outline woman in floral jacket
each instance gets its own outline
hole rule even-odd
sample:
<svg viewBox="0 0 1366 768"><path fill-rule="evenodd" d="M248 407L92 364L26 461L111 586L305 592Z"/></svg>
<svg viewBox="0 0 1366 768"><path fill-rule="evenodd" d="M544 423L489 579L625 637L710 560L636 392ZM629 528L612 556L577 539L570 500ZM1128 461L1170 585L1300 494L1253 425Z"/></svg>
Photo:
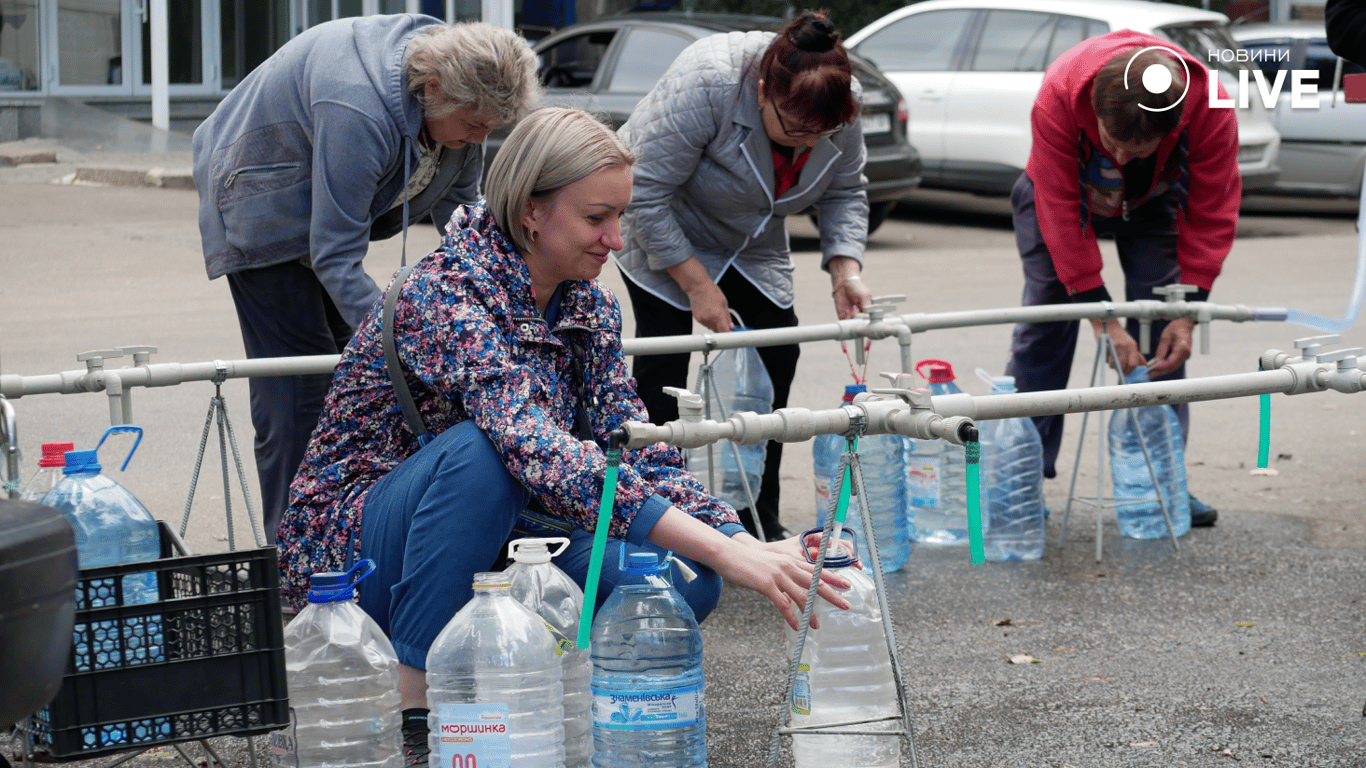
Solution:
<svg viewBox="0 0 1366 768"><path fill-rule="evenodd" d="M493 568L527 505L572 529L570 549L556 561L583 584L605 471L606 438L626 421L646 419L622 354L620 305L596 279L611 250L621 247L619 219L630 199L632 156L614 133L583 111L553 108L536 111L512 132L490 169L487 204L457 208L441 247L418 263L398 295L394 319L395 344L406 382L434 439L422 446L407 425L386 367L381 337L382 301L374 307L343 354L317 430L294 483L278 540L285 594L295 605L302 601L310 573L342 569L359 557L373 558L379 570L359 588L361 605L389 635L399 656L404 707L425 707L425 654L438 632L471 595L472 574ZM795 629L812 571L796 539L765 544L745 533L732 508L706 494L673 448L655 445L623 453L610 531L615 547L673 550L701 575L690 583L677 582L700 620L715 606L723 579L770 597ZM837 606L848 607L834 589L845 584L832 577L820 593ZM609 548L603 578L613 583L617 549ZM574 369L582 368L580 395Z"/></svg>

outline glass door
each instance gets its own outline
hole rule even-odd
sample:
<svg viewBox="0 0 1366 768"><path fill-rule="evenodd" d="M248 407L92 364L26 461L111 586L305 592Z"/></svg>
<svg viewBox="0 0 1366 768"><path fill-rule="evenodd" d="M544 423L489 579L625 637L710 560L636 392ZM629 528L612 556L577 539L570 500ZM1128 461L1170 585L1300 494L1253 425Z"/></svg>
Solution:
<svg viewBox="0 0 1366 768"><path fill-rule="evenodd" d="M37 0L0 0L0 97L14 92L37 91L43 87L39 57L39 17Z"/></svg>
<svg viewBox="0 0 1366 768"><path fill-rule="evenodd" d="M131 94L133 79L129 71L129 58L126 43L130 38L131 0L56 0L49 4L51 23L47 37L49 45L49 82L53 93L76 95L106 95Z"/></svg>
<svg viewBox="0 0 1366 768"><path fill-rule="evenodd" d="M217 91L217 75L212 57L206 55L206 46L213 38L213 30L206 21L214 18L207 0L166 0L167 10L168 81L170 94L190 94ZM136 9L140 53L133 87L136 94L151 94L151 57L150 0L137 0L142 4Z"/></svg>

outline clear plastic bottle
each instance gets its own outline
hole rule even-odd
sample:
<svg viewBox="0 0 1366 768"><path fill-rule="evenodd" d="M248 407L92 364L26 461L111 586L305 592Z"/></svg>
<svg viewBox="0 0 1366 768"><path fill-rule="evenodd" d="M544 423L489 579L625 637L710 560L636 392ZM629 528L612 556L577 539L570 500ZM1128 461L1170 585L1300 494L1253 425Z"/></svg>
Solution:
<svg viewBox="0 0 1366 768"><path fill-rule="evenodd" d="M21 493L21 500L40 502L64 477L65 453L74 450L74 444L70 442L49 442L42 444L42 455L38 464L39 469L26 485Z"/></svg>
<svg viewBox="0 0 1366 768"><path fill-rule="evenodd" d="M510 577L513 596L540 616L556 632L562 668L566 768L588 768L593 749L590 687L592 672L592 663L587 649L580 649L575 641L578 636L584 598L583 590L561 569L551 562L571 542L566 537L550 538L525 538L509 542L509 554L513 562L503 571ZM557 545L561 548L552 552L551 547Z"/></svg>
<svg viewBox="0 0 1366 768"><path fill-rule="evenodd" d="M140 427L119 426L108 429L95 449L65 453L62 479L40 502L61 512L74 527L80 569L158 560L161 553L159 529L151 514L128 490L102 473L97 451L111 433L136 431L138 438L123 465L125 469L142 437ZM118 622L99 622L88 633L81 624L76 627L75 663L77 670L112 668L165 660L160 620L156 616L127 618ZM151 571L122 576L122 604L111 584L87 602L78 594L78 610L107 605L152 603L160 600L156 575ZM89 637L98 641L92 646L84 641Z"/></svg>
<svg viewBox="0 0 1366 768"><path fill-rule="evenodd" d="M540 616L514 598L507 573L475 573L472 598L443 628L428 651L426 676L432 766L514 766L518 768L562 768L565 759L562 670L557 641ZM444 741L441 737L459 735L473 740L464 742Z"/></svg>
<svg viewBox="0 0 1366 768"><path fill-rule="evenodd" d="M1190 528L1190 511L1184 464L1184 447L1178 418L1170 405L1159 405L1112 412L1109 426L1109 439L1112 481L1116 499L1148 499L1135 503L1117 502L1117 521L1120 533L1126 537L1140 539L1164 538L1169 535L1147 463L1134 426L1136 420L1152 460L1154 472L1176 536L1184 535ZM1147 366L1137 366L1126 378L1126 384L1149 382Z"/></svg>
<svg viewBox="0 0 1366 768"><path fill-rule="evenodd" d="M654 552L636 552L622 568L624 575L594 619L591 637L593 709L595 749L593 763L596 768L706 768L707 760L702 637L692 610L669 582L669 562L660 563Z"/></svg>
<svg viewBox="0 0 1366 768"><path fill-rule="evenodd" d="M895 681L874 582L867 573L856 566L853 558L839 553L832 545L824 569L851 583L851 588L840 593L852 604L848 610L839 609L820 599L812 614L820 629L809 629L804 644L791 706L791 728L823 726L836 723L863 722L848 730L888 730L888 736L819 734L793 735L792 748L796 768L897 768L900 764L900 731L902 727ZM788 627L786 631L789 660L795 652L797 633ZM820 529L807 532L807 542L819 542Z"/></svg>
<svg viewBox="0 0 1366 768"><path fill-rule="evenodd" d="M717 395L712 395L700 381L697 391L709 408L712 419L720 421L737 412L771 413L774 395L772 382L755 347L724 349L714 358L713 367ZM738 469L741 465L751 495L757 498L764 469L766 441L740 447L727 440L710 446L710 462L708 446L687 450L688 469L716 496L737 509L743 509L750 506ZM720 407L725 412L718 412L717 394L720 399ZM737 464L737 452L741 463Z"/></svg>
<svg viewBox="0 0 1366 768"><path fill-rule="evenodd" d="M102 473L97 451L111 434L134 431L138 437L120 469L125 469L142 438L140 427L123 425L108 428L94 450L68 451L64 456L63 477L40 502L61 512L73 527L81 571L99 567L158 560L161 556L160 533L154 517L128 490ZM156 613L73 626L73 662L78 672L165 662L162 619ZM122 576L121 601L113 579L106 583L88 580L89 590L77 590L77 609L153 603L160 599L156 573L151 571ZM103 747L142 742L171 736L169 718L156 718L129 733L120 728L95 726L82 729L81 738L86 745Z"/></svg>
<svg viewBox="0 0 1366 768"><path fill-rule="evenodd" d="M402 760L397 656L388 638L354 600L354 586L375 571L375 562L365 559L345 573L333 572L312 574L307 606L284 628L286 670L291 719L289 728L270 734L273 768L400 768Z"/></svg>
<svg viewBox="0 0 1366 768"><path fill-rule="evenodd" d="M981 453L984 520L984 552L987 560L996 561L1040 559L1045 549L1045 523L1043 489L1043 456L1041 438L1031 418L1013 418L979 421ZM992 396L1017 392L1013 376L991 377L979 368L978 375L990 382Z"/></svg>
<svg viewBox="0 0 1366 768"><path fill-rule="evenodd" d="M942 440L913 440L908 470L911 522L916 542L939 545L958 545L969 543L966 501L966 461L965 448ZM955 383L952 366L943 360L921 360L915 369L928 379L932 396L963 392ZM929 368L929 373L925 374L922 368Z"/></svg>
<svg viewBox="0 0 1366 768"><path fill-rule="evenodd" d="M906 512L907 496L906 470L909 446L908 439L898 434L866 435L859 439L858 451L883 573L899 570L908 562L911 536ZM817 524L822 526L830 508L830 493L835 481L835 471L846 448L846 440L838 435L821 435L814 438L813 447ZM841 493L849 502L844 526L858 533L859 557L866 566L871 564L857 499L850 496L848 481ZM852 403L854 396L866 390L865 385L847 385L842 403Z"/></svg>

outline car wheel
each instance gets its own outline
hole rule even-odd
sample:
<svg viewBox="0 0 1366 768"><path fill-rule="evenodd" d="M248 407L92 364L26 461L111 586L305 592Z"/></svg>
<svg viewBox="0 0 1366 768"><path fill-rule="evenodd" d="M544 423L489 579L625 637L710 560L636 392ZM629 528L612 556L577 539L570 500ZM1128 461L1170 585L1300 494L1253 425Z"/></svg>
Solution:
<svg viewBox="0 0 1366 768"><path fill-rule="evenodd" d="M896 200L870 204L868 220L868 235L872 235L881 225L895 207ZM820 228L816 211L814 209L808 214L812 224Z"/></svg>

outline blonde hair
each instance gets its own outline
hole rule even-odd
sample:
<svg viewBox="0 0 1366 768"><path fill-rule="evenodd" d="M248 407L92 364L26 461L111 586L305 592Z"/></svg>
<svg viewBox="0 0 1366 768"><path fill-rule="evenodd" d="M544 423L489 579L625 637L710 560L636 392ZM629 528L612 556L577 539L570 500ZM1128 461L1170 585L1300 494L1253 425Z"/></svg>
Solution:
<svg viewBox="0 0 1366 768"><path fill-rule="evenodd" d="M629 167L635 162L634 156L613 130L592 114L577 108L547 107L536 110L517 124L500 148L490 165L485 185L485 196L488 209L499 226L519 250L525 252L531 248L531 238L522 222L530 199L548 197L563 188L606 168Z"/></svg>
<svg viewBox="0 0 1366 768"><path fill-rule="evenodd" d="M496 124L510 124L523 116L539 101L542 91L537 74L538 59L525 39L513 31L481 22L463 22L451 25L435 25L425 28L413 38L405 66L405 73L409 93L421 104L426 117L438 119L458 108L468 108L486 116ZM438 82L442 98L432 99L426 95L426 84L432 81Z"/></svg>

